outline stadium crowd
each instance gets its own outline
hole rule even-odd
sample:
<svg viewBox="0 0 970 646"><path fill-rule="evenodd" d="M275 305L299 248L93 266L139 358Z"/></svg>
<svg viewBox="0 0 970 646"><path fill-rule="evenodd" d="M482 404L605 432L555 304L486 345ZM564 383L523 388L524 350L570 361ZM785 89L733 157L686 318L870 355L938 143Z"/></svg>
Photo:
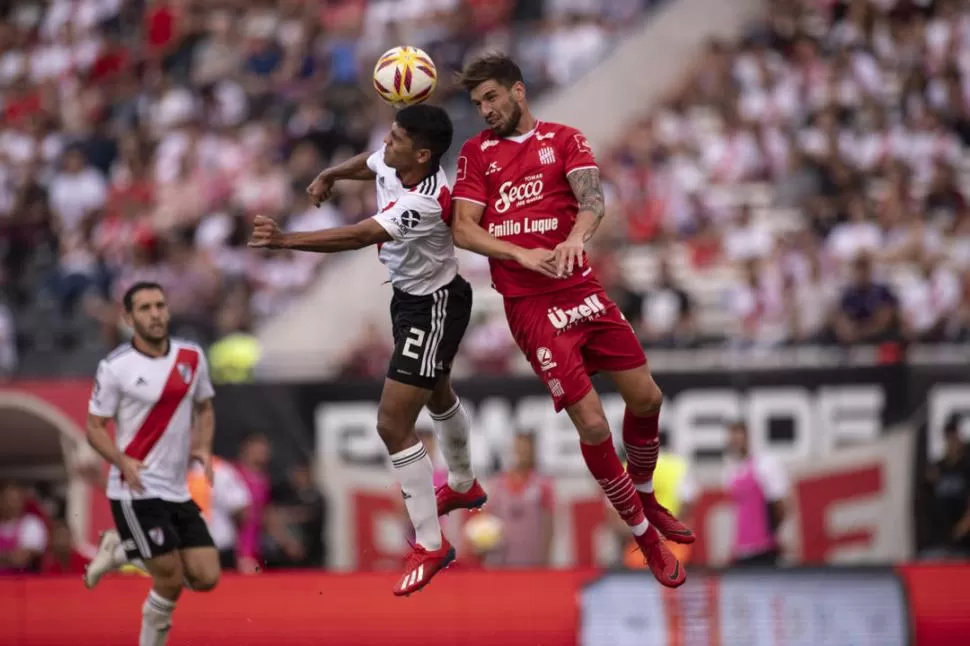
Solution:
<svg viewBox="0 0 970 646"><path fill-rule="evenodd" d="M970 337L970 215L966 155L970 139L970 6L951 0L773 0L765 20L738 43L711 42L688 79L624 138L624 142L603 164L612 187L613 238L685 254L687 271L701 278L728 271L738 278L719 302L734 318L733 341L750 344L967 341ZM647 343L690 345L698 342L692 299L670 271L660 270L656 287L645 294L620 290ZM751 195L768 186L767 204L752 204Z"/></svg>
<svg viewBox="0 0 970 646"><path fill-rule="evenodd" d="M132 281L155 278L169 289L176 334L209 343L284 310L327 264L321 255L253 253L245 248L249 221L257 212L281 219L292 229L322 228L356 221L374 213L374 195L369 186L342 187L336 199L319 210L310 207L303 190L320 168L377 145L393 113L369 89L371 64L383 49L404 42L426 48L442 69L438 101L461 103L449 75L473 48L523 46L517 51L537 89L566 81L601 57L610 33L650 4L645 0L602 3L583 0L323 0L243 1L237 0L28 0L0 5L0 281L0 376L15 373L18 355L46 349L56 369L67 352L87 342L100 349L122 337L117 298Z"/></svg>

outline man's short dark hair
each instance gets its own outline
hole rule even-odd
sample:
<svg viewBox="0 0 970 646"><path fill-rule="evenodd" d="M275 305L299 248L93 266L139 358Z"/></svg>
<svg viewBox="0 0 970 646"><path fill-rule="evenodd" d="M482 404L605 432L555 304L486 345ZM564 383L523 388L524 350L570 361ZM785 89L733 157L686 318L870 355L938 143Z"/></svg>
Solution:
<svg viewBox="0 0 970 646"><path fill-rule="evenodd" d="M488 80L492 80L509 89L515 84L524 80L521 70L517 64L507 55L500 53L489 53L469 62L459 76L459 82L469 92Z"/></svg>
<svg viewBox="0 0 970 646"><path fill-rule="evenodd" d="M131 313L134 305L133 301L136 294L142 291L149 290L158 290L164 294L164 290L159 283L148 281L139 281L128 288L123 297L123 305L126 312Z"/></svg>
<svg viewBox="0 0 970 646"><path fill-rule="evenodd" d="M440 160L450 147L453 139L453 124L446 111L439 107L423 104L406 107L397 112L395 119L396 123L407 132L409 137L414 141L416 148L431 150L431 167L436 170L440 164Z"/></svg>

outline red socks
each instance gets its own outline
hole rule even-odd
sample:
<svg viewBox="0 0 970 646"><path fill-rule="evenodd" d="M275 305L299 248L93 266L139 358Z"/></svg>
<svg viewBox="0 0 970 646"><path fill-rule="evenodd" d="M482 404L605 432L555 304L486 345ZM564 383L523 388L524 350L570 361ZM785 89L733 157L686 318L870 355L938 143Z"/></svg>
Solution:
<svg viewBox="0 0 970 646"><path fill-rule="evenodd" d="M648 482L652 479L659 453L659 411L648 416L638 417L626 410L622 427L623 439L628 459L627 470L632 480L637 486Z"/></svg>
<svg viewBox="0 0 970 646"><path fill-rule="evenodd" d="M634 485L619 459L612 443L612 437L597 445L581 444L582 454L590 472L597 481L613 506L626 523L632 527L643 524L643 530L647 529L641 502Z"/></svg>

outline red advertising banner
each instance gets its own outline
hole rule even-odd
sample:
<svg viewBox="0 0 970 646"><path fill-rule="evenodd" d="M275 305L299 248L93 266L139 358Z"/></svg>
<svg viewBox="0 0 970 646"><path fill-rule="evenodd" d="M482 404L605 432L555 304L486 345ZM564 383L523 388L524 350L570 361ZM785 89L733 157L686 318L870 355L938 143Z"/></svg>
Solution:
<svg viewBox="0 0 970 646"><path fill-rule="evenodd" d="M402 600L391 595L393 573L270 573L249 577L228 574L212 594L185 593L175 613L171 644L206 646L351 645L462 646L576 646L582 634L580 598L597 587L595 571L488 572L454 570L443 573L423 592ZM909 609L898 607L890 569L861 571L838 569L780 570L769 577L775 583L764 586L742 571L729 570L713 576L695 576L693 589L663 590L645 573L619 575L616 581L640 592L632 598L619 589L603 601L609 613L625 605L635 612L609 645L652 643L661 646L730 646L741 644L853 643L887 645L890 641L803 641L851 617L822 597L854 594L863 601L859 618L873 620L863 626L887 636L894 622L908 624L906 642L918 646L962 646L970 632L970 566L912 566L898 567ZM77 578L0 578L0 646L128 646L136 640L142 603L150 585L141 577L110 577L94 591L86 591ZM624 642L624 635L643 633L669 636L659 641ZM771 630L755 640L738 641L739 636L769 625ZM880 600L887 614L879 617L874 608Z"/></svg>
<svg viewBox="0 0 970 646"><path fill-rule="evenodd" d="M178 605L169 642L181 646L320 646L388 646L496 646L575 646L578 621L577 591L595 574L587 571L535 572L463 572L458 569L441 574L428 589L409 598L396 598L391 591L395 574L362 573L350 575L315 573L264 574L248 577L227 574L216 590L209 594L186 593ZM78 578L52 578L0 578L0 646L129 646L137 641L142 604L150 586L145 578L111 577L94 591L87 591Z"/></svg>

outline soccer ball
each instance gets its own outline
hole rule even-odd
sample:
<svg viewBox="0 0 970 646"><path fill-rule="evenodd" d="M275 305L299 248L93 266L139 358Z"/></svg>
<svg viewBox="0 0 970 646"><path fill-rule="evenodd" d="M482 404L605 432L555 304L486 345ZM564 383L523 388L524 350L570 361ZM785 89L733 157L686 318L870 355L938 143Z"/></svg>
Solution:
<svg viewBox="0 0 970 646"><path fill-rule="evenodd" d="M503 537L502 521L495 516L487 513L480 512L471 516L464 524L463 531L466 540L475 552L480 555L488 553L498 547Z"/></svg>
<svg viewBox="0 0 970 646"><path fill-rule="evenodd" d="M378 94L384 101L397 108L421 103L428 99L435 89L437 81L437 70L430 56L420 49L408 46L394 47L384 53L378 60L373 73L373 85Z"/></svg>

